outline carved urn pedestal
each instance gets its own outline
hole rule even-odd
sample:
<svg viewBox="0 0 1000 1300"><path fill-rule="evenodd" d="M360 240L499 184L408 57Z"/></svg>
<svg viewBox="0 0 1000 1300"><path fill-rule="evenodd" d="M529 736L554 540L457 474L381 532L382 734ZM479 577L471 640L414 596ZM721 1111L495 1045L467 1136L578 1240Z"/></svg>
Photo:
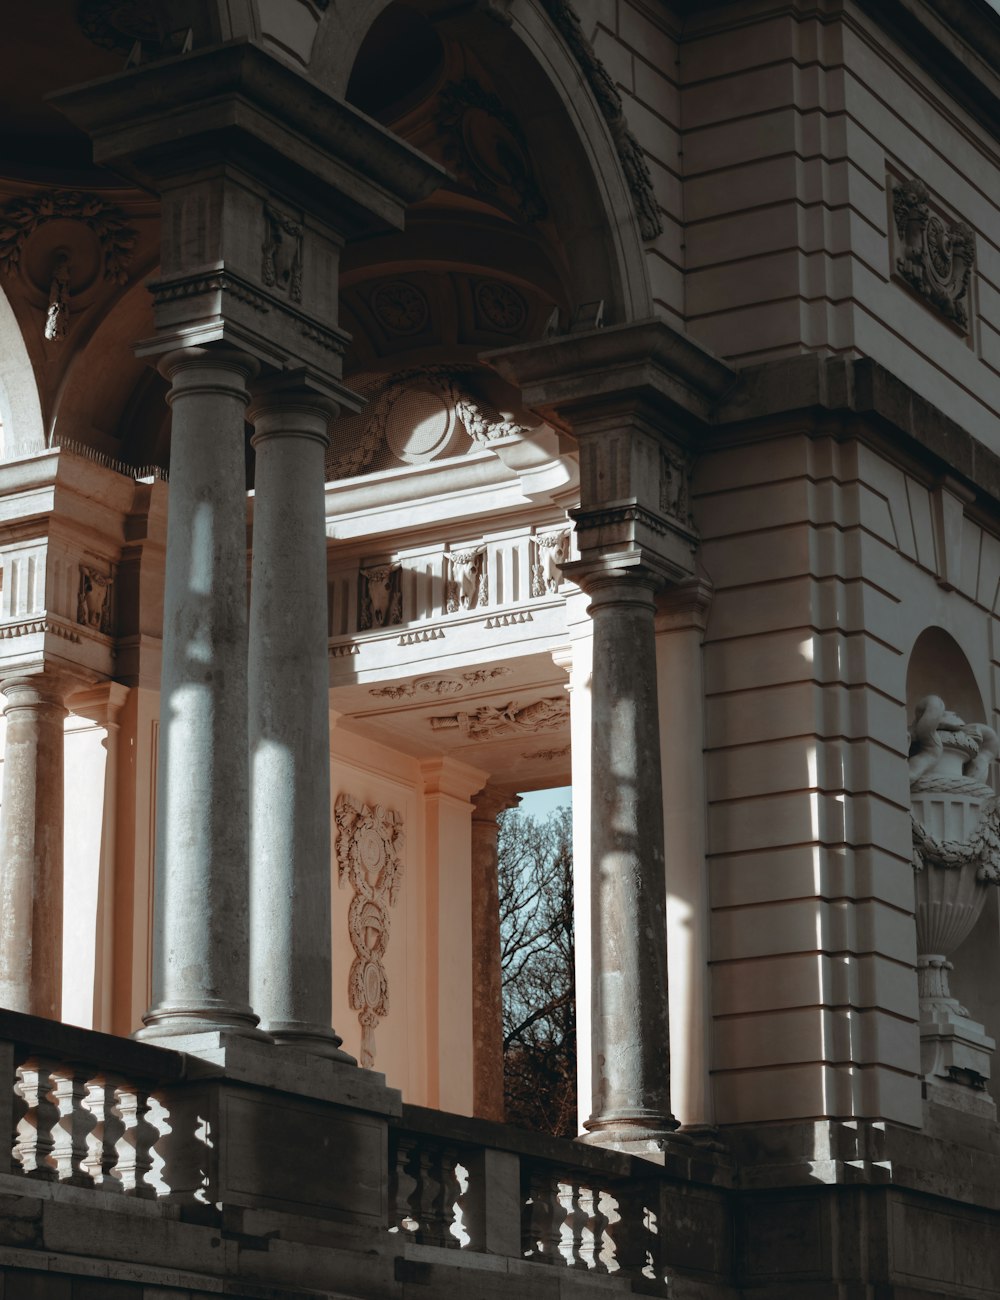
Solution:
<svg viewBox="0 0 1000 1300"><path fill-rule="evenodd" d="M968 751L950 751L945 741L945 754L933 772L911 783L911 804L914 821L914 854L920 1021L921 1065L926 1099L995 1120L997 1108L987 1089L991 1074L991 1059L996 1043L950 992L948 972L953 968L949 958L972 932L993 882L984 833L984 813L989 813L994 795L990 787L962 774L962 763L968 759Z"/></svg>

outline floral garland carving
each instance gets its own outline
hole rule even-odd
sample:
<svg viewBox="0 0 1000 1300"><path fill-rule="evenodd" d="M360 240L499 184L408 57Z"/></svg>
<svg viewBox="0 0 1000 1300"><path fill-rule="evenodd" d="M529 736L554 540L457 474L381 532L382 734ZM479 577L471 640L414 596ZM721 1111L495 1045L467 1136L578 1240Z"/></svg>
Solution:
<svg viewBox="0 0 1000 1300"><path fill-rule="evenodd" d="M352 1009L357 1011L362 1031L360 1065L373 1069L375 1062L375 1027L389 1011L388 979L383 963L390 935L390 909L396 903L404 866L401 859L404 841L402 816L381 804L370 806L352 795L339 794L335 806L339 884L349 883L354 892L348 911L348 928L356 956L349 974L349 998Z"/></svg>
<svg viewBox="0 0 1000 1300"><path fill-rule="evenodd" d="M955 870L977 861L981 863L976 877L980 882L1000 885L1000 800L992 797L983 807L980 818L972 835L967 842L951 840L937 840L929 834L924 826L911 814L913 842L913 866L917 872L929 865Z"/></svg>
<svg viewBox="0 0 1000 1300"><path fill-rule="evenodd" d="M651 174L640 144L626 122L621 96L612 78L584 34L580 18L567 0L542 0L542 6L568 45L591 89L610 130L635 206L643 239L652 240L662 233L663 225L655 195Z"/></svg>
<svg viewBox="0 0 1000 1300"><path fill-rule="evenodd" d="M59 219L79 221L91 229L100 243L104 260L104 278L124 285L128 279L128 267L132 257L137 236L123 210L107 203L99 195L78 191L48 191L10 200L0 211L0 267L8 275L19 265L24 244L38 227L51 220Z"/></svg>

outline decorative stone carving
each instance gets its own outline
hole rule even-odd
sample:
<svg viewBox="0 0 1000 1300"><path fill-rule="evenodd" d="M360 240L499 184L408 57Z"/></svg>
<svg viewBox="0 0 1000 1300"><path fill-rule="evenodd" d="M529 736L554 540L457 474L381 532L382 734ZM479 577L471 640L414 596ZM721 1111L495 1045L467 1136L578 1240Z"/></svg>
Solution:
<svg viewBox="0 0 1000 1300"><path fill-rule="evenodd" d="M531 752L527 752L522 755L523 759L550 762L560 760L569 756L571 752L571 746L567 745L556 748L544 749Z"/></svg>
<svg viewBox="0 0 1000 1300"><path fill-rule="evenodd" d="M971 932L981 912L989 885L1000 884L1000 806L985 778L1000 749L996 732L984 724L968 724L947 708L939 696L927 696L916 707L909 756L914 857L922 1067L929 1096L938 1101L991 1115L996 1111L985 1090L995 1043L949 992L950 955Z"/></svg>
<svg viewBox="0 0 1000 1300"><path fill-rule="evenodd" d="M424 678L396 685L368 689L372 697L392 699L409 698L425 695L445 696L460 693L470 686L479 685L502 676L510 675L513 670L505 665L488 669L480 669L463 672L460 678L453 677L441 678Z"/></svg>
<svg viewBox="0 0 1000 1300"><path fill-rule="evenodd" d="M497 97L471 78L447 84L440 93L439 124L446 138L446 160L467 178L478 192L486 196L509 200L525 221L534 222L547 216L547 207L534 173L526 137L516 118L508 111Z"/></svg>
<svg viewBox="0 0 1000 1300"><path fill-rule="evenodd" d="M491 630L508 627L533 621L533 616L530 611L522 610L493 616L486 619L485 630Z"/></svg>
<svg viewBox="0 0 1000 1300"><path fill-rule="evenodd" d="M105 49L129 53L137 41L144 44L158 42L160 33L156 17L156 5L154 0L82 0L77 12L77 19L84 36L95 45Z"/></svg>
<svg viewBox="0 0 1000 1300"><path fill-rule="evenodd" d="M44 335L46 341L59 341L65 337L69 314L69 284L70 280L69 255L66 250L60 250L54 259Z"/></svg>
<svg viewBox="0 0 1000 1300"><path fill-rule="evenodd" d="M492 740L559 730L569 719L569 700L567 696L546 697L522 707L514 700L501 707L486 704L474 711L457 713L453 715L431 717L429 721L432 729L436 731L458 730L468 740Z"/></svg>
<svg viewBox="0 0 1000 1300"><path fill-rule="evenodd" d="M442 628L427 628L412 632L408 632L401 635L397 643L400 646L409 646L444 638L445 634Z"/></svg>
<svg viewBox="0 0 1000 1300"><path fill-rule="evenodd" d="M661 454L660 509L666 515L676 520L685 527L691 527L689 488L690 465L686 458L663 447Z"/></svg>
<svg viewBox="0 0 1000 1300"><path fill-rule="evenodd" d="M367 391L366 424L355 444L327 459L326 476L328 481L363 474L386 454L411 463L421 463L439 456L455 453L455 420L459 420L475 449L503 437L525 435L529 430L515 422L505 420L503 414L469 392L462 380L462 372L451 367L423 366L381 377L375 386ZM405 427L409 413L421 423L420 436L415 446ZM390 435L390 423L403 424Z"/></svg>
<svg viewBox="0 0 1000 1300"><path fill-rule="evenodd" d="M623 171L633 199L643 239L654 239L662 232L663 226L653 187L652 177L640 144L627 125L622 100L615 83L584 34L579 17L567 0L542 0L542 6L568 45L591 89L611 132Z"/></svg>
<svg viewBox="0 0 1000 1300"><path fill-rule="evenodd" d="M516 333L524 324L527 317L527 306L522 296L511 285L495 280L480 280L475 284L474 297L477 313L481 323L502 333Z"/></svg>
<svg viewBox="0 0 1000 1300"><path fill-rule="evenodd" d="M300 302L302 297L302 251L303 235L301 222L265 203L264 211L265 233L262 249L262 280L265 285L287 294L291 301Z"/></svg>
<svg viewBox="0 0 1000 1300"><path fill-rule="evenodd" d="M485 607L488 603L488 573L486 565L486 547L480 546L449 552L447 556L450 564L452 577L448 585L447 600L447 609L450 614L478 606Z"/></svg>
<svg viewBox="0 0 1000 1300"><path fill-rule="evenodd" d="M0 211L0 267L8 275L20 264L25 243L38 228L49 221L60 219L82 222L94 233L100 245L104 269L104 278L125 285L137 236L123 210L108 203L96 194L78 191L45 191L9 201Z"/></svg>
<svg viewBox="0 0 1000 1300"><path fill-rule="evenodd" d="M90 566L81 565L79 571L80 575L77 608L77 623L101 632L107 631L107 626L110 596L113 579L109 576Z"/></svg>
<svg viewBox="0 0 1000 1300"><path fill-rule="evenodd" d="M349 997L351 1008L357 1011L362 1030L360 1062L365 1068L375 1067L375 1027L389 1011L388 979L383 964L390 935L390 909L395 905L402 880L404 838L402 817L381 803L371 806L353 796L341 793L335 802L339 884L349 884L354 891L348 914L348 929L356 956L349 974Z"/></svg>
<svg viewBox="0 0 1000 1300"><path fill-rule="evenodd" d="M471 686L484 684L489 681L512 674L513 669L507 666L502 665L489 668L472 670L462 673L463 680Z"/></svg>
<svg viewBox="0 0 1000 1300"><path fill-rule="evenodd" d="M427 325L430 312L426 297L416 286L406 280L393 280L380 283L371 294L370 307L379 322L389 333L407 335L417 334Z"/></svg>
<svg viewBox="0 0 1000 1300"><path fill-rule="evenodd" d="M892 186L893 211L899 242L894 268L901 278L934 308L964 331L968 331L967 292L975 261L975 240L973 230L963 222L949 223L932 210L927 187L916 177Z"/></svg>
<svg viewBox="0 0 1000 1300"><path fill-rule="evenodd" d="M532 597L540 597L557 592L562 579L561 567L568 559L570 538L568 529L535 535L535 546L536 558L532 566L531 593Z"/></svg>
<svg viewBox="0 0 1000 1300"><path fill-rule="evenodd" d="M364 631L402 623L401 567L397 562L360 569L359 630Z"/></svg>

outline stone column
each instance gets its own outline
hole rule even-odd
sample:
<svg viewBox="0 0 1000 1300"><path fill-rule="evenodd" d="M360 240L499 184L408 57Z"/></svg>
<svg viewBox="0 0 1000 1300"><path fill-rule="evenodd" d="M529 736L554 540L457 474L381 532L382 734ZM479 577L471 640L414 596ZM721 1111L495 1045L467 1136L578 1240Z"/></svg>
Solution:
<svg viewBox="0 0 1000 1300"><path fill-rule="evenodd" d="M64 732L66 683L58 676L41 672L5 680L1 685L6 723L0 844L0 1007L58 1020L61 1010L63 909Z"/></svg>
<svg viewBox="0 0 1000 1300"><path fill-rule="evenodd" d="M472 945L474 960L472 975L473 987L473 1113L482 1118L500 1121L504 1120L503 1040L501 978L500 906L498 884L498 814L516 806L520 800L488 786L472 798Z"/></svg>
<svg viewBox="0 0 1000 1300"><path fill-rule="evenodd" d="M666 866L670 1013L673 1047L671 1067L672 1105L685 1130L712 1125L714 1118L710 1074L711 1013L709 975L710 945L705 813L703 639L712 592L709 584L699 578L671 587L659 597L656 621L656 638Z"/></svg>
<svg viewBox="0 0 1000 1300"><path fill-rule="evenodd" d="M335 403L307 391L276 387L259 395L251 409L256 457L249 661L251 798L251 1002L274 1040L353 1064L332 1027L330 761L324 460Z"/></svg>
<svg viewBox="0 0 1000 1300"><path fill-rule="evenodd" d="M641 566L619 568L601 565L573 575L590 597L593 622L591 832L592 1079L593 1111L585 1126L596 1141L644 1141L664 1136L678 1127L670 1108L663 822L654 625L654 593L660 584L653 572Z"/></svg>
<svg viewBox="0 0 1000 1300"><path fill-rule="evenodd" d="M159 367L172 384L168 399L172 409L170 484L163 628L161 711L158 762L153 955L153 1002L140 1037L154 1039L209 1030L257 1033L248 995L248 838L245 415L248 379L257 369L251 357L231 349L206 347L170 352Z"/></svg>

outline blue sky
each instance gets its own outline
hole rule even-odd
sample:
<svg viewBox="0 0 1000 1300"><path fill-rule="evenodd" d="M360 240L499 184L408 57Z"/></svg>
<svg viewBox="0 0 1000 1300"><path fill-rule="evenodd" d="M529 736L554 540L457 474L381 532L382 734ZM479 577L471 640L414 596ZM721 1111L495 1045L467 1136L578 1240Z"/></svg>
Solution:
<svg viewBox="0 0 1000 1300"><path fill-rule="evenodd" d="M521 795L521 803L518 810L539 818L544 818L551 812L561 806L571 806L572 800L572 788L568 786L558 788L532 791Z"/></svg>

